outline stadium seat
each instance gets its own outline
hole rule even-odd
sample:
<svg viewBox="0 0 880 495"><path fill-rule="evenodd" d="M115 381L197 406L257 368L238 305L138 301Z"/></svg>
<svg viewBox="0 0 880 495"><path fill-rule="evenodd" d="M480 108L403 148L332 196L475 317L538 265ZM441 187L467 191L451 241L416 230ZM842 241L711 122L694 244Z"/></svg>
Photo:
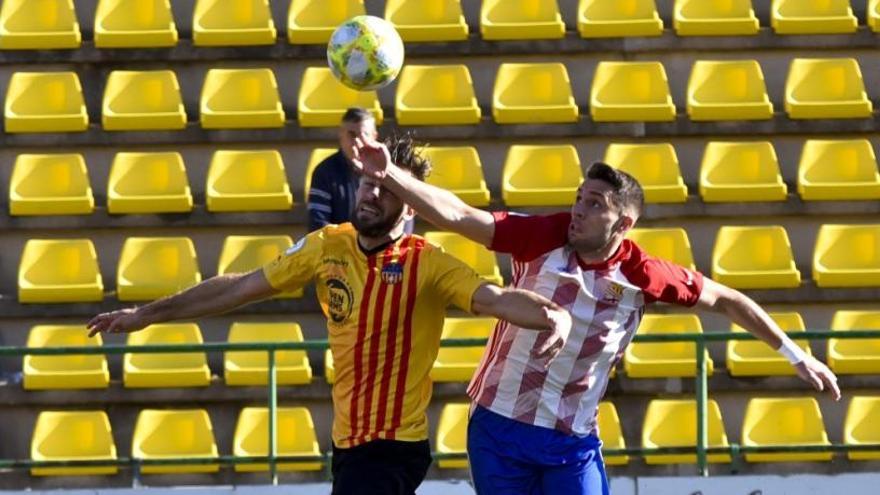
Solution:
<svg viewBox="0 0 880 495"><path fill-rule="evenodd" d="M448 254L460 260L472 268L482 278L500 286L504 285L495 253L490 251L486 247L463 236L452 232L431 231L423 234L427 241L440 247Z"/></svg>
<svg viewBox="0 0 880 495"><path fill-rule="evenodd" d="M649 254L675 263L695 271L695 266L690 242L686 231L681 228L633 228L626 236L633 241Z"/></svg>
<svg viewBox="0 0 880 495"><path fill-rule="evenodd" d="M253 45L271 45L275 43L277 34L272 17L268 0L239 0L235 2L230 2L226 0L197 0L193 14L192 29L193 42L197 46L230 46Z"/></svg>
<svg viewBox="0 0 880 495"><path fill-rule="evenodd" d="M851 374L874 375L880 373L880 339L876 338L864 339L828 339L827 348L827 361L832 370L839 374ZM840 332L852 330L880 330L880 311L865 311L839 310L834 313L831 323L831 331Z"/></svg>
<svg viewBox="0 0 880 495"><path fill-rule="evenodd" d="M595 122L652 121L674 121L676 111L670 92L665 70L661 62L619 62L603 61L597 65L590 93L590 110L592 118Z"/></svg>
<svg viewBox="0 0 880 495"><path fill-rule="evenodd" d="M499 124L522 123L534 124L541 123L572 123L578 120L578 108L573 97L568 72L562 63L502 63L497 72L493 92L493 119Z"/></svg>
<svg viewBox="0 0 880 495"><path fill-rule="evenodd" d="M460 199L471 206L480 207L488 206L490 201L490 192L486 184L481 161L476 149L472 146L450 147L435 147L431 146L421 150L422 154L429 159L432 165L431 172L425 182L450 191L457 195Z"/></svg>
<svg viewBox="0 0 880 495"><path fill-rule="evenodd" d="M853 396L850 401L844 425L843 439L845 444L849 445L872 444L880 444L880 396ZM880 460L880 451L848 452L848 459L853 460Z"/></svg>
<svg viewBox="0 0 880 495"><path fill-rule="evenodd" d="M280 456L321 456L310 411L304 407L278 407L276 414L276 453ZM268 407L246 407L241 410L236 425L233 442L233 456L265 456L269 454L268 438L269 420ZM278 471L312 471L321 470L322 462L309 461L307 462L286 462L277 464ZM235 470L239 472L264 472L269 470L268 464L248 464L235 464Z"/></svg>
<svg viewBox="0 0 880 495"><path fill-rule="evenodd" d="M801 275L795 264L789 239L785 229L780 226L722 226L718 232L712 254L712 278L716 281L734 288L743 289L795 288L800 287Z"/></svg>
<svg viewBox="0 0 880 495"><path fill-rule="evenodd" d="M383 112L375 91L357 91L346 86L333 76L329 68L323 67L309 67L304 71L299 91L297 108L298 116L298 122L301 127L338 127L342 117L348 108L356 107L368 109L373 115L378 126L383 122Z"/></svg>
<svg viewBox="0 0 880 495"><path fill-rule="evenodd" d="M4 0L0 13L0 49L6 50L23 49L74 49L79 47L81 42L80 26L77 19L73 0Z"/></svg>
<svg viewBox="0 0 880 495"><path fill-rule="evenodd" d="M110 171L107 189L107 212L113 214L144 213L183 213L192 211L193 200L182 156L176 152L119 152L114 157Z"/></svg>
<svg viewBox="0 0 880 495"><path fill-rule="evenodd" d="M687 96L687 110L690 120L697 121L739 120L766 120L773 118L773 106L769 99L761 67L756 60L743 60L721 61L698 60L694 62L688 83Z"/></svg>
<svg viewBox="0 0 880 495"><path fill-rule="evenodd" d="M804 201L818 200L836 200L843 201L880 199L880 175L873 147L868 139L855 139L851 140L807 140L803 148L798 169L798 192Z"/></svg>
<svg viewBox="0 0 880 495"><path fill-rule="evenodd" d="M293 245L292 237L281 235L269 235L265 236L227 236L224 241L218 263L217 275L232 273L245 273L259 268L272 261L279 256L288 248ZM301 289L296 291L279 293L275 298L289 298L302 297L303 292Z"/></svg>
<svg viewBox="0 0 880 495"><path fill-rule="evenodd" d="M117 455L108 415L103 411L41 411L36 420L31 441L31 461L62 461L99 460L116 461ZM117 474L117 466L90 466L88 467L31 467L31 474L36 476L105 475Z"/></svg>
<svg viewBox="0 0 880 495"><path fill-rule="evenodd" d="M747 404L742 430L742 445L747 447L758 446L797 445L829 445L819 405L813 397L802 398L753 398ZM790 462L813 461L831 461L832 452L807 452L805 453L745 453L746 462Z"/></svg>
<svg viewBox="0 0 880 495"><path fill-rule="evenodd" d="M86 164L81 154L21 154L16 157L13 168L9 190L9 207L11 216L52 215L67 215L90 214L94 209L94 199L87 172Z"/></svg>
<svg viewBox="0 0 880 495"><path fill-rule="evenodd" d="M700 170L700 193L704 202L742 202L785 201L787 197L787 186L783 181L778 160L772 143L767 141L757 142L721 142L711 141L706 144Z"/></svg>
<svg viewBox="0 0 880 495"><path fill-rule="evenodd" d="M756 35L759 30L759 21L755 14L751 0L675 0L673 22L677 36L718 36L741 35Z"/></svg>
<svg viewBox="0 0 880 495"><path fill-rule="evenodd" d="M644 418L642 432L642 448L695 447L697 443L697 403L694 399L678 400L655 400L649 401ZM708 431L708 447L728 447L729 445L718 403L710 398L706 404ZM698 458L695 454L647 454L643 457L648 465L664 464L695 464ZM707 458L709 463L728 463L732 461L729 454L721 453L719 454L709 454Z"/></svg>
<svg viewBox="0 0 880 495"><path fill-rule="evenodd" d="M880 287L880 225L872 225L822 225L819 230L813 254L812 277L818 287Z"/></svg>
<svg viewBox="0 0 880 495"><path fill-rule="evenodd" d="M174 47L178 40L178 33L171 9L170 0L99 0L94 21L94 39L96 48L143 48Z"/></svg>
<svg viewBox="0 0 880 495"><path fill-rule="evenodd" d="M616 407L610 401L603 401L599 403L597 415L598 427L603 445L603 449L625 449L626 445ZM627 464L629 461L629 455L605 455L603 452L603 459L606 465L614 466Z"/></svg>
<svg viewBox="0 0 880 495"><path fill-rule="evenodd" d="M480 29L483 40L563 39L565 32L565 25L562 19L556 0L483 0L480 15Z"/></svg>
<svg viewBox="0 0 880 495"><path fill-rule="evenodd" d="M227 351L224 358L224 378L227 385L234 386L265 386L268 382L268 351ZM228 338L229 343L264 342L303 342L303 336L298 323L279 322L275 323L235 322L230 327ZM276 376L278 385L299 385L311 383L312 370L305 350L276 352Z"/></svg>
<svg viewBox="0 0 880 495"><path fill-rule="evenodd" d="M485 345L470 347L441 347L431 371L431 379L435 382L468 382L472 377L479 363L485 349ZM489 317L467 318L446 317L440 339L487 339L492 332L496 323L496 319Z"/></svg>
<svg viewBox="0 0 880 495"><path fill-rule="evenodd" d="M90 389L105 388L109 385L109 373L106 356L98 354L89 355L68 355L48 356L26 355L22 361L23 384L24 390ZM27 341L27 348L58 347L102 346L102 339L100 333L89 339L88 335L89 331L84 325L36 325L31 328Z"/></svg>
<svg viewBox="0 0 880 495"><path fill-rule="evenodd" d="M47 303L100 302L103 298L103 283L94 246L89 239L54 239L50 240L30 239L25 243L21 256L18 274L18 302L23 303Z"/></svg>
<svg viewBox="0 0 880 495"><path fill-rule="evenodd" d="M275 128L284 127L285 113L282 106L274 73L269 69L210 69L206 75L200 98L200 112L201 124L204 129Z"/></svg>
<svg viewBox="0 0 880 495"><path fill-rule="evenodd" d="M634 343L625 348L624 367L629 378L694 377L696 372L696 344L688 342L672 342L668 343ZM703 329L699 319L695 314L648 314L643 317L638 332L640 334L667 334L702 333ZM707 373L711 376L714 368L713 363L707 352L706 357Z"/></svg>
<svg viewBox="0 0 880 495"><path fill-rule="evenodd" d="M654 0L630 0L626 1L612 0L580 0L578 7L578 30L582 38L626 37L639 36L660 36L663 31L663 22L658 13Z"/></svg>
<svg viewBox="0 0 880 495"><path fill-rule="evenodd" d="M332 353L330 349L326 349L324 357L324 374L326 382L331 385L335 382L335 368Z"/></svg>
<svg viewBox="0 0 880 495"><path fill-rule="evenodd" d="M175 73L169 70L145 71L117 71L110 72L105 89L102 106L102 123L105 130L180 130L186 127L187 117L183 104L179 86Z"/></svg>
<svg viewBox="0 0 880 495"><path fill-rule="evenodd" d="M119 257L117 275L117 298L121 301L148 301L173 294L201 282L195 250L192 241L186 237L162 237L158 238L138 237L130 237L125 240Z"/></svg>
<svg viewBox="0 0 880 495"><path fill-rule="evenodd" d="M874 33L880 32L880 0L869 0L866 13L868 24Z"/></svg>
<svg viewBox="0 0 880 495"><path fill-rule="evenodd" d="M438 459L438 466L443 469L467 469L469 464L465 456L466 452L467 425L470 405L466 403L450 403L443 406L437 429L436 445L438 454L463 454L462 459Z"/></svg>
<svg viewBox="0 0 880 495"><path fill-rule="evenodd" d="M125 388L158 388L201 387L210 385L211 376L205 352L189 352L185 353L125 353L123 361L123 380ZM154 324L140 331L128 334L127 345L131 346L148 345L170 345L203 344L201 331L195 323L174 323L172 324Z"/></svg>
<svg viewBox="0 0 880 495"><path fill-rule="evenodd" d="M871 118L873 107L866 94L864 81L857 60L850 58L838 58L834 59L796 59L792 60L785 86L785 106L790 119Z"/></svg>
<svg viewBox="0 0 880 495"><path fill-rule="evenodd" d="M856 32L858 21L850 5L850 0L773 0L771 11L771 24L776 34L823 34L852 33Z"/></svg>
<svg viewBox="0 0 880 495"><path fill-rule="evenodd" d="M4 126L7 133L79 132L88 129L89 120L78 75L73 72L15 72L10 79L6 94L4 112Z"/></svg>
<svg viewBox="0 0 880 495"><path fill-rule="evenodd" d="M678 157L673 146L667 143L645 144L630 144L612 143L606 149L603 162L628 173L637 179L643 187L646 203L684 203L687 199L688 191L681 174Z"/></svg>
<svg viewBox="0 0 880 495"><path fill-rule="evenodd" d="M426 3L420 0L387 0L384 18L393 24L404 42L439 41L467 41L469 30L462 11L461 0L437 0Z"/></svg>
<svg viewBox="0 0 880 495"><path fill-rule="evenodd" d="M333 31L346 20L356 16L365 14L363 0L291 0L288 15L288 41L292 44L327 44Z"/></svg>
<svg viewBox="0 0 880 495"><path fill-rule="evenodd" d="M778 351L761 341L728 341L726 362L729 373L733 376L787 376L796 374L795 368ZM786 313L770 313L771 317L784 332L802 332L806 329L801 314L794 312ZM807 354L811 354L809 340L796 340L795 343L804 350ZM747 331L736 324L731 324L731 331L737 333L743 333Z"/></svg>
<svg viewBox="0 0 880 495"><path fill-rule="evenodd" d="M254 150L242 151L220 150L213 154L208 173L206 187L206 197L207 209L212 212L289 210L294 205L280 153L274 150Z"/></svg>
<svg viewBox="0 0 880 495"><path fill-rule="evenodd" d="M132 442L131 457L145 460L187 457L198 458L218 458L218 451L209 414L204 409L170 410L144 409L139 414L136 421ZM218 464L194 464L190 465L142 465L141 472L146 474L171 473L210 473L219 471Z"/></svg>
<svg viewBox="0 0 880 495"><path fill-rule="evenodd" d="M576 198L577 189L583 181L583 177L578 156L574 147L570 145L514 145L509 148L502 172L502 196L506 206L570 206Z"/></svg>
<svg viewBox="0 0 880 495"><path fill-rule="evenodd" d="M395 113L398 125L470 125L479 123L482 115L474 94L473 83L467 65L406 65L401 72L395 98Z"/></svg>
<svg viewBox="0 0 880 495"><path fill-rule="evenodd" d="M310 187L313 173L315 169L323 160L336 153L340 149L336 148L315 148L313 149L306 167L306 171L304 185L304 197L307 202L310 192Z"/></svg>

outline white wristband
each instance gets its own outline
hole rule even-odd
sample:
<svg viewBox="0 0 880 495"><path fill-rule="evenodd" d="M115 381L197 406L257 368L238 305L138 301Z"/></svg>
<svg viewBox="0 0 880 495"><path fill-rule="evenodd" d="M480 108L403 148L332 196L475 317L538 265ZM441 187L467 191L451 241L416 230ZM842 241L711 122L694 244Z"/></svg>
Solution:
<svg viewBox="0 0 880 495"><path fill-rule="evenodd" d="M783 338L781 347L776 351L782 354L793 366L805 360L807 355L805 351L791 340L787 338Z"/></svg>

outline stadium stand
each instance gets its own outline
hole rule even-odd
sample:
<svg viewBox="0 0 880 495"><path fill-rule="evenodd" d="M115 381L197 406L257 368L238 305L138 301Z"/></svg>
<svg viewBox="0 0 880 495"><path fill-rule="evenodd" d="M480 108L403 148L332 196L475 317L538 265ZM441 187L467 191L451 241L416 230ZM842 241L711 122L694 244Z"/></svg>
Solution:
<svg viewBox="0 0 880 495"><path fill-rule="evenodd" d="M710 142L706 144L700 171L700 194L703 202L776 201L786 201L788 188L783 181L775 149L771 142Z"/></svg>
<svg viewBox="0 0 880 495"><path fill-rule="evenodd" d="M151 152L145 153L119 152L114 157L109 173L107 189L107 212L113 214L164 213L189 213L193 207L193 199L182 155L176 152Z"/></svg>
<svg viewBox="0 0 880 495"><path fill-rule="evenodd" d="M671 447L696 445L696 401L691 399L683 400L658 400L650 401L645 413L642 431L642 445L646 447ZM716 401L709 399L707 404L708 420L708 445L712 447L729 445L720 409ZM647 455L644 460L649 464L667 464L696 463L696 455ZM732 461L728 454L709 454L709 462L715 463Z"/></svg>
<svg viewBox="0 0 880 495"><path fill-rule="evenodd" d="M67 215L90 214L94 209L94 198L84 158L81 154L20 154L15 158L9 191L9 215Z"/></svg>

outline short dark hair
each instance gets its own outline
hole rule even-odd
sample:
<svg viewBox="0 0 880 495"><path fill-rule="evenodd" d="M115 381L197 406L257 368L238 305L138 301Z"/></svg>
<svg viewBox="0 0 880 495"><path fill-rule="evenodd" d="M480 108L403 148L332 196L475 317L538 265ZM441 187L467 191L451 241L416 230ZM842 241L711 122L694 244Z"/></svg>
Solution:
<svg viewBox="0 0 880 495"><path fill-rule="evenodd" d="M641 216L644 206L644 192L638 181L632 176L605 163L597 162L591 165L587 172L587 178L605 182L613 187L612 203L620 210L628 208L634 212L637 218Z"/></svg>
<svg viewBox="0 0 880 495"><path fill-rule="evenodd" d="M384 143L388 149L391 157L391 161L399 167L411 172L414 177L423 182L431 170L431 161L419 151L419 148L425 148L423 144L416 141L412 132L407 131L403 133L394 132L385 138Z"/></svg>
<svg viewBox="0 0 880 495"><path fill-rule="evenodd" d="M367 120L375 120L375 118L371 112L363 108L357 107L347 108L341 120L342 122L355 123L355 124L363 122Z"/></svg>

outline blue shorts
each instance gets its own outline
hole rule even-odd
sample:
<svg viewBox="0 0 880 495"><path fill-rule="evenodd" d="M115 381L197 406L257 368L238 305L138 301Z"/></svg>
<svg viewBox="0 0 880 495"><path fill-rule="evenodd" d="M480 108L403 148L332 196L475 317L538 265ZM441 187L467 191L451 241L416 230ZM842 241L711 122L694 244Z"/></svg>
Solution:
<svg viewBox="0 0 880 495"><path fill-rule="evenodd" d="M609 489L601 453L601 441L594 435L579 437L551 429L519 422L500 415L476 405L468 425L467 446L474 487L478 495L609 495Z"/></svg>

